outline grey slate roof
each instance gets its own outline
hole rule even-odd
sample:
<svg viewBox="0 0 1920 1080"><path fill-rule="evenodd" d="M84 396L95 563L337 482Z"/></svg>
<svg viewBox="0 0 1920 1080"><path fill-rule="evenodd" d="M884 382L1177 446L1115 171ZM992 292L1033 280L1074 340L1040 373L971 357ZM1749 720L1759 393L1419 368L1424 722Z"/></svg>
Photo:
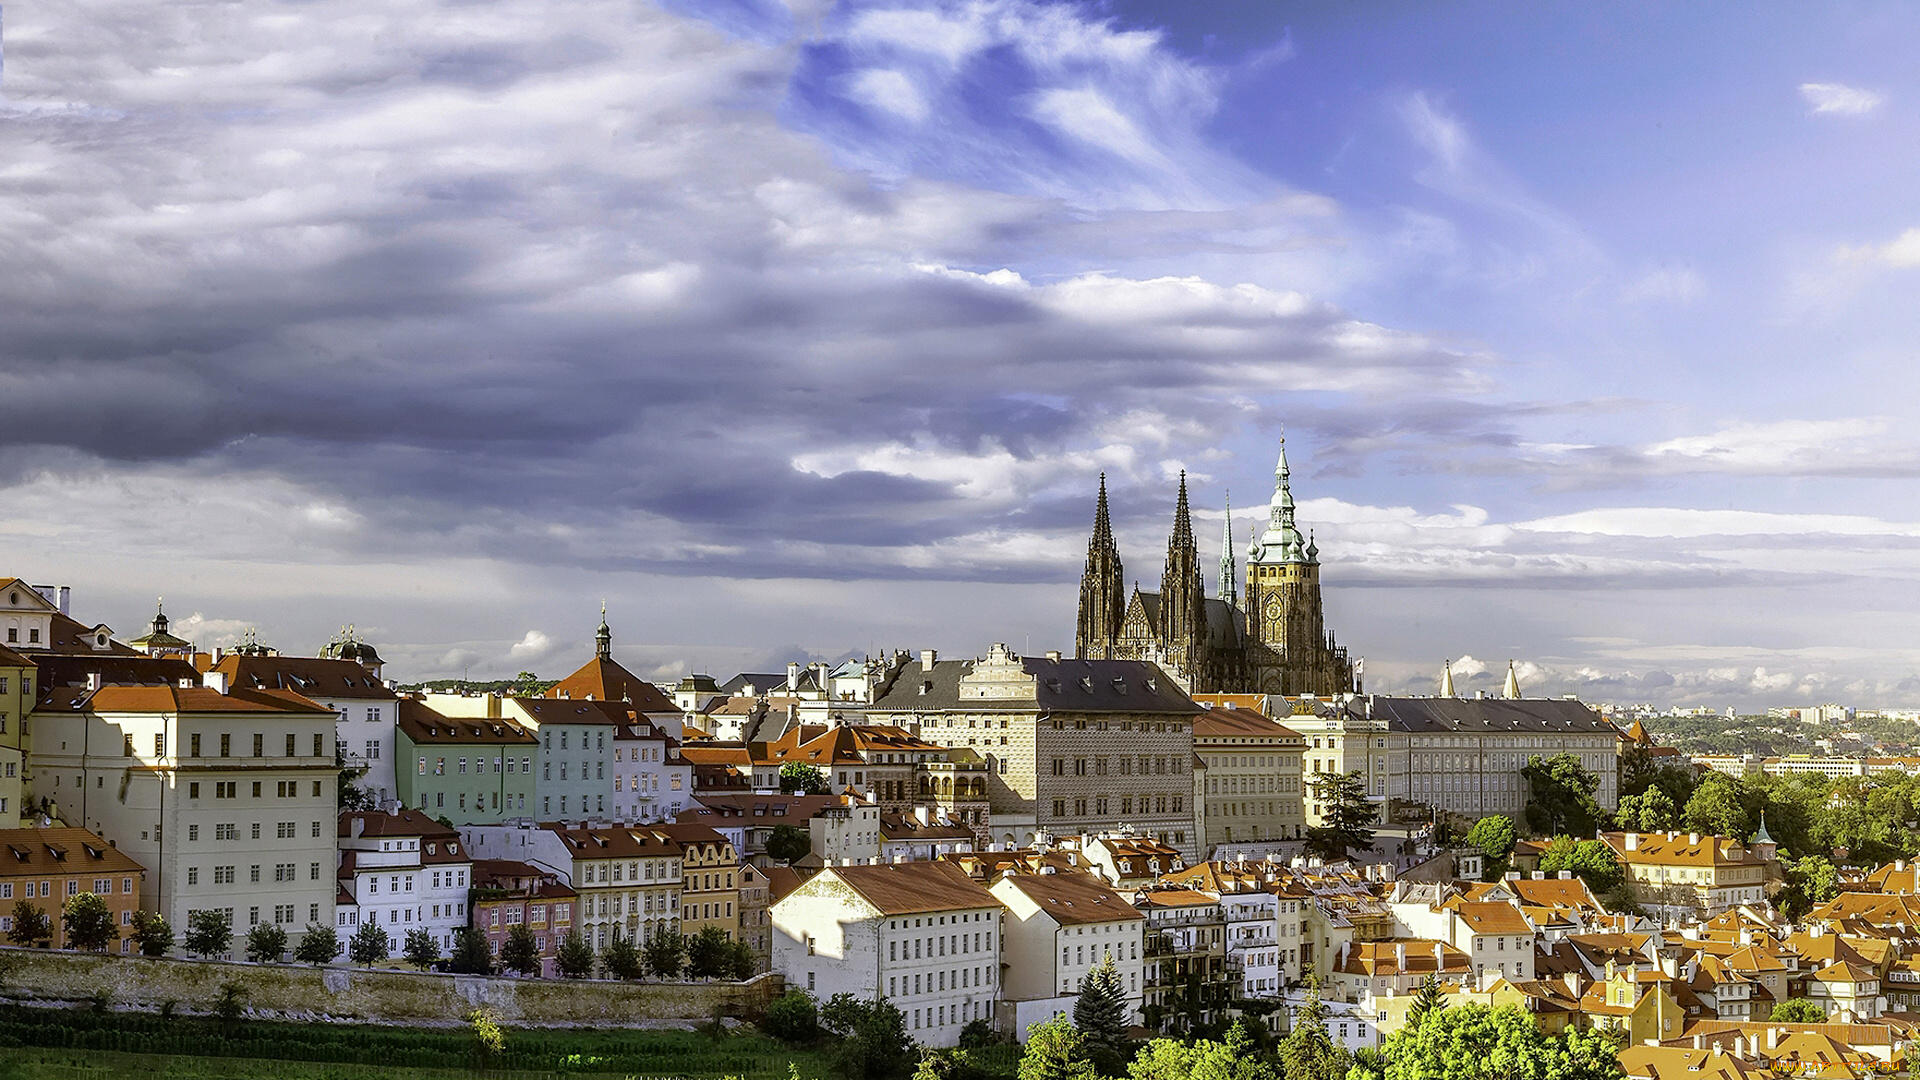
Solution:
<svg viewBox="0 0 1920 1080"><path fill-rule="evenodd" d="M1579 701L1559 699L1449 698L1404 698L1376 696L1355 699L1345 706L1351 714L1387 720L1391 729L1413 732L1435 732L1496 733L1505 731L1618 733L1615 727Z"/></svg>
<svg viewBox="0 0 1920 1080"><path fill-rule="evenodd" d="M960 679L971 671L976 660L938 660L930 673L917 662L909 662L887 693L868 708L868 712L1030 711L1036 706L1057 713L1091 712L1172 715L1198 715L1204 712L1159 666L1149 661L1022 658L1023 671L1035 677L1036 699L962 700L959 696Z"/></svg>

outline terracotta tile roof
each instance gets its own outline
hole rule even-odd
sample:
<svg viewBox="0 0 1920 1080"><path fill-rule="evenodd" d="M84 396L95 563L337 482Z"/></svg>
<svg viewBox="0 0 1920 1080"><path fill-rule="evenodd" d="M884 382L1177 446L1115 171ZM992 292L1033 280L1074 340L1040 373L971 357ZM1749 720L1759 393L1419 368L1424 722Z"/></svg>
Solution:
<svg viewBox="0 0 1920 1080"><path fill-rule="evenodd" d="M538 737L514 720L506 718L447 718L420 700L404 697L398 700L396 727L417 745L509 745L538 746Z"/></svg>
<svg viewBox="0 0 1920 1080"><path fill-rule="evenodd" d="M224 695L209 687L149 686L110 686L95 691L86 701L86 708L95 713L212 713L220 712L314 714L334 715L333 711L297 693L281 690L254 690L234 688Z"/></svg>
<svg viewBox="0 0 1920 1080"><path fill-rule="evenodd" d="M999 903L988 891L951 863L939 860L876 865L826 867L805 882L804 889L831 876L852 889L885 916L999 907Z"/></svg>
<svg viewBox="0 0 1920 1080"><path fill-rule="evenodd" d="M0 666L9 667L35 667L35 662L23 654L0 644Z"/></svg>
<svg viewBox="0 0 1920 1080"><path fill-rule="evenodd" d="M1207 739L1230 738L1258 738L1281 744L1305 746L1305 739L1300 733L1284 726L1251 709L1213 707L1193 720L1193 736L1196 742Z"/></svg>
<svg viewBox="0 0 1920 1080"><path fill-rule="evenodd" d="M1178 888L1162 888L1141 891L1135 895L1135 904L1142 909L1161 908L1169 909L1187 907L1217 907L1220 901L1214 897L1194 889Z"/></svg>
<svg viewBox="0 0 1920 1080"><path fill-rule="evenodd" d="M639 711L633 706L623 701L568 699L557 700L550 697L510 698L512 703L523 711L532 722L542 725L557 724L571 724L601 726L619 726L641 719Z"/></svg>
<svg viewBox="0 0 1920 1080"><path fill-rule="evenodd" d="M1478 902L1455 900L1445 906L1455 912L1474 934L1519 935L1532 935L1533 928L1520 911L1510 903L1500 902Z"/></svg>
<svg viewBox="0 0 1920 1080"><path fill-rule="evenodd" d="M569 828L563 823L545 823L541 826L557 835L575 860L609 858L654 857L681 854L684 845L658 827L642 826L595 828Z"/></svg>
<svg viewBox="0 0 1920 1080"><path fill-rule="evenodd" d="M1632 1045L1624 1048L1619 1053L1620 1070L1631 1080L1761 1080L1772 1075L1767 1065L1741 1060L1722 1050L1694 1049L1689 1047Z"/></svg>
<svg viewBox="0 0 1920 1080"><path fill-rule="evenodd" d="M396 696L380 679L356 660L229 654L212 670L228 674L230 686L292 690L311 696L379 700L391 700Z"/></svg>
<svg viewBox="0 0 1920 1080"><path fill-rule="evenodd" d="M597 656L585 665L557 683L547 691L546 697L578 700L590 698L601 701L628 701L642 713L678 713L678 709L667 695L652 683L634 675L615 661Z"/></svg>
<svg viewBox="0 0 1920 1080"><path fill-rule="evenodd" d="M1603 833L1602 838L1613 850L1616 857L1629 864L1646 865L1709 867L1760 865L1766 862L1737 840L1700 834L1678 833L1636 833L1633 851L1628 849L1626 832Z"/></svg>
<svg viewBox="0 0 1920 1080"><path fill-rule="evenodd" d="M1052 920L1061 925L1083 925L1142 920L1146 916L1134 905L1090 873L1018 874L1000 879L994 886L1014 889L1024 895ZM1210 898L1200 897L1205 903L1215 903Z"/></svg>
<svg viewBox="0 0 1920 1080"><path fill-rule="evenodd" d="M80 828L0 829L0 878L31 875L106 873L117 874L144 874L144 867L91 831Z"/></svg>
<svg viewBox="0 0 1920 1080"><path fill-rule="evenodd" d="M941 824L937 819L924 824L909 815L882 813L880 817L882 840L897 842L922 841L965 841L970 847L976 838L970 828L956 824Z"/></svg>
<svg viewBox="0 0 1920 1080"><path fill-rule="evenodd" d="M458 839L458 831L442 824L422 811L415 809L402 809L397 812L381 811L357 811L340 813L337 823L337 836L341 838L353 838L356 821L362 826L358 835L377 838L384 837L431 838L439 840Z"/></svg>
<svg viewBox="0 0 1920 1080"><path fill-rule="evenodd" d="M1375 977L1392 974L1466 975L1472 971L1472 961L1467 953L1447 943L1428 939L1403 939L1384 941L1354 942L1347 951L1343 962L1336 956L1333 970L1343 973ZM1405 958L1403 967L1400 958L1403 950Z"/></svg>
<svg viewBox="0 0 1920 1080"><path fill-rule="evenodd" d="M775 866L766 868L763 872L767 881L769 893L769 903L776 903L804 883L814 871L803 871L787 866Z"/></svg>

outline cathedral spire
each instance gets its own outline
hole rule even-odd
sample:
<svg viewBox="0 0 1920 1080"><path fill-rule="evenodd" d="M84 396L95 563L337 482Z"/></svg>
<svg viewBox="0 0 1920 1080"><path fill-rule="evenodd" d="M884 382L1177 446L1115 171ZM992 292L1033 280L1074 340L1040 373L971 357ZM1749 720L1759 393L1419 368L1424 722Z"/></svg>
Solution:
<svg viewBox="0 0 1920 1080"><path fill-rule="evenodd" d="M1081 589L1076 640L1076 656L1083 659L1110 659L1126 612L1124 569L1112 531L1105 477L1103 472L1100 477L1094 526L1089 542Z"/></svg>
<svg viewBox="0 0 1920 1080"><path fill-rule="evenodd" d="M1223 492L1223 532L1219 570L1219 596L1230 607L1238 608L1237 569L1233 544L1230 496Z"/></svg>
<svg viewBox="0 0 1920 1080"><path fill-rule="evenodd" d="M1521 697L1521 693L1514 660L1510 660L1504 690L1504 697L1515 701Z"/></svg>
<svg viewBox="0 0 1920 1080"><path fill-rule="evenodd" d="M1456 696L1454 682L1451 670L1451 664L1450 660L1443 663L1443 673L1441 679L1439 696L1447 698Z"/></svg>
<svg viewBox="0 0 1920 1080"><path fill-rule="evenodd" d="M1196 691L1206 688L1206 656L1209 637L1203 583L1192 525L1186 474L1181 470L1172 532L1169 538L1159 603L1159 632L1174 664L1182 670L1190 687Z"/></svg>

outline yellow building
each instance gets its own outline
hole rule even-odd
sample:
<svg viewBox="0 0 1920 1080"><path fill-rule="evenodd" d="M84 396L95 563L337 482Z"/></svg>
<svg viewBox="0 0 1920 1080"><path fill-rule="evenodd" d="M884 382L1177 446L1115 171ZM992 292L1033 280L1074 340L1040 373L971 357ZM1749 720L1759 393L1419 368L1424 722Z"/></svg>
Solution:
<svg viewBox="0 0 1920 1080"><path fill-rule="evenodd" d="M1211 851L1223 844L1298 838L1304 831L1302 759L1307 743L1301 734L1273 721L1256 710L1233 707L1215 707L1193 721L1194 752L1205 767L1196 771L1195 805L1200 808L1204 850Z"/></svg>
<svg viewBox="0 0 1920 1080"><path fill-rule="evenodd" d="M689 939L709 925L721 929L729 940L741 940L740 865L734 844L709 826L693 824L668 824L650 827L681 846L682 882L680 904L680 930Z"/></svg>
<svg viewBox="0 0 1920 1080"><path fill-rule="evenodd" d="M1605 833L1603 837L1623 866L1635 901L1658 914L1707 918L1737 905L1762 903L1783 881L1773 844L1763 825L1750 847L1736 839L1693 833L1649 833L1623 832Z"/></svg>
<svg viewBox="0 0 1920 1080"><path fill-rule="evenodd" d="M1588 1026L1622 1032L1626 1046L1679 1038L1687 1021L1684 1008L1679 1004L1672 990L1673 978L1660 972L1634 968L1618 968L1609 961L1605 979L1589 985L1580 1002Z"/></svg>
<svg viewBox="0 0 1920 1080"><path fill-rule="evenodd" d="M33 687L36 668L32 660L18 652L0 644L0 825L12 825L23 809L22 795L26 764L26 718L33 705Z"/></svg>

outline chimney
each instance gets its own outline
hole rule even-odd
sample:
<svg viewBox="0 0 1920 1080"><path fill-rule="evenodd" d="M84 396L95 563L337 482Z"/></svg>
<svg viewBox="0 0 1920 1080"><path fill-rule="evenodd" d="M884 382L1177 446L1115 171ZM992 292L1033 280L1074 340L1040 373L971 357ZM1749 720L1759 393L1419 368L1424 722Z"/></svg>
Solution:
<svg viewBox="0 0 1920 1080"><path fill-rule="evenodd" d="M1638 850L1639 835L1637 832L1629 831L1624 834L1624 849L1629 852Z"/></svg>
<svg viewBox="0 0 1920 1080"><path fill-rule="evenodd" d="M86 677L86 687L89 692L97 692L103 687L103 675L99 672L89 672Z"/></svg>
<svg viewBox="0 0 1920 1080"><path fill-rule="evenodd" d="M1734 1042L1734 1048L1733 1053L1735 1057L1744 1059L1747 1055L1747 1042L1744 1035L1736 1035Z"/></svg>
<svg viewBox="0 0 1920 1080"><path fill-rule="evenodd" d="M1546 872L1539 870L1532 871L1530 876L1532 880L1546 880Z"/></svg>
<svg viewBox="0 0 1920 1080"><path fill-rule="evenodd" d="M1060 662L1062 658L1062 653L1057 650L1048 650L1045 654L1047 660L1056 663Z"/></svg>
<svg viewBox="0 0 1920 1080"><path fill-rule="evenodd" d="M1397 942L1395 945L1395 958L1397 971L1404 973L1406 970L1406 946L1404 942Z"/></svg>
<svg viewBox="0 0 1920 1080"><path fill-rule="evenodd" d="M923 672L933 672L937 659L937 650L929 649L925 649L920 651L920 658L921 668Z"/></svg>
<svg viewBox="0 0 1920 1080"><path fill-rule="evenodd" d="M1693 1049L1697 1051L1705 1049L1704 1042L1704 1036L1701 1034L1696 1034L1692 1036L1691 1044Z"/></svg>
<svg viewBox="0 0 1920 1080"><path fill-rule="evenodd" d="M60 613L64 615L70 615L70 596L71 590L69 586L62 585L57 587L57 600L56 605Z"/></svg>
<svg viewBox="0 0 1920 1080"><path fill-rule="evenodd" d="M1768 1051L1773 1051L1777 1049L1779 1036L1779 1029L1770 1025L1766 1030L1766 1047Z"/></svg>
<svg viewBox="0 0 1920 1080"><path fill-rule="evenodd" d="M1556 877L1559 880L1570 880L1575 876L1571 870L1561 870L1557 872Z"/></svg>
<svg viewBox="0 0 1920 1080"><path fill-rule="evenodd" d="M1432 948L1435 965L1435 972L1436 976L1443 970L1445 964L1443 947L1442 943L1435 941Z"/></svg>
<svg viewBox="0 0 1920 1080"><path fill-rule="evenodd" d="M796 690L798 686L800 666L797 662L789 662L787 666L787 688L790 692Z"/></svg>
<svg viewBox="0 0 1920 1080"><path fill-rule="evenodd" d="M1701 841L1701 834L1697 832L1693 832L1689 834L1689 844L1698 845Z"/></svg>
<svg viewBox="0 0 1920 1080"><path fill-rule="evenodd" d="M229 688L228 676L226 672L210 670L202 674L202 684L207 687L222 695L227 695Z"/></svg>

